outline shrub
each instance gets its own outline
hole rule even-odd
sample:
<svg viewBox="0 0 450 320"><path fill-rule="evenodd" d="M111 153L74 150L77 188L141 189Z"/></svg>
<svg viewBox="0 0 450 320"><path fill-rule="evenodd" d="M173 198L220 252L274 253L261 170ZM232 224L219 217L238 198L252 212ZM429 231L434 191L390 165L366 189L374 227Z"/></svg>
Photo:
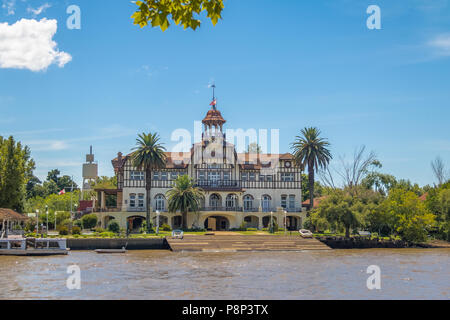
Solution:
<svg viewBox="0 0 450 320"><path fill-rule="evenodd" d="M72 234L75 235L81 235L81 228L77 226L74 226L72 229Z"/></svg>
<svg viewBox="0 0 450 320"><path fill-rule="evenodd" d="M84 228L88 229L92 229L96 227L98 220L97 216L94 214L90 214L83 216L82 219L81 218Z"/></svg>
<svg viewBox="0 0 450 320"><path fill-rule="evenodd" d="M80 228L81 230L83 228L82 221L80 220L75 220L74 223L74 225Z"/></svg>
<svg viewBox="0 0 450 320"><path fill-rule="evenodd" d="M101 233L106 232L106 230L105 229L100 227L96 227L94 230L94 232Z"/></svg>
<svg viewBox="0 0 450 320"><path fill-rule="evenodd" d="M171 227L167 224L163 224L161 227L162 231L172 231Z"/></svg>
<svg viewBox="0 0 450 320"><path fill-rule="evenodd" d="M101 233L98 235L102 238L114 238L115 236L115 234L111 232L104 232L102 233Z"/></svg>
<svg viewBox="0 0 450 320"><path fill-rule="evenodd" d="M119 224L115 221L111 221L108 226L108 231L114 233L118 233L120 232L120 228Z"/></svg>
<svg viewBox="0 0 450 320"><path fill-rule="evenodd" d="M60 226L58 232L59 230L59 235L67 235L69 234L69 230L68 227L63 225L64 226Z"/></svg>

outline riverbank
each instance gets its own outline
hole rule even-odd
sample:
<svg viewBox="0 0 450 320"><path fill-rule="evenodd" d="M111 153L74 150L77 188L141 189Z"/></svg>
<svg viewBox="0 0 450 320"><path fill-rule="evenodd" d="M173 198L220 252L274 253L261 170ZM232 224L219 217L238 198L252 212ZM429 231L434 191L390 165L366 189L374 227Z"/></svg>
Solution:
<svg viewBox="0 0 450 320"><path fill-rule="evenodd" d="M108 249L120 249L124 247L128 250L168 250L170 249L165 238L151 238L145 239L121 238L113 239L91 238L72 238L67 240L67 247L71 250L85 250Z"/></svg>
<svg viewBox="0 0 450 320"><path fill-rule="evenodd" d="M386 248L394 249L405 248L425 248L429 249L436 248L450 248L450 243L445 241L433 240L427 243L412 243L401 240L393 240L379 239L377 238L373 239L358 237L346 239L347 238L333 237L318 237L317 239L328 246L333 249L363 249Z"/></svg>

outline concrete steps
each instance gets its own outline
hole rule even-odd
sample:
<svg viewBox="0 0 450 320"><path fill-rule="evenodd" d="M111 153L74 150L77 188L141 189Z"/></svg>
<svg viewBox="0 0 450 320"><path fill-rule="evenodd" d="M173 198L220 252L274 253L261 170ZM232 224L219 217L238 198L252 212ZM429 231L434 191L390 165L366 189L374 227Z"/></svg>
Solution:
<svg viewBox="0 0 450 320"><path fill-rule="evenodd" d="M277 236L263 235L247 236L243 235L203 236L191 236L187 235L184 239L172 239L168 236L166 239L171 250L175 252L182 251L194 251L215 252L219 251L228 252L251 251L291 251L314 250L330 250L331 248L316 239L305 239L299 236Z"/></svg>

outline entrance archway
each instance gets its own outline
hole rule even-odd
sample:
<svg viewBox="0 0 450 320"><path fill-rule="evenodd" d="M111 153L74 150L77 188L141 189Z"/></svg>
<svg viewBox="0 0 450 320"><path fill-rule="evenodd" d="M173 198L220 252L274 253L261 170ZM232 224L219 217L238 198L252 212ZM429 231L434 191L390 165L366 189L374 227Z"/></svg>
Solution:
<svg viewBox="0 0 450 320"><path fill-rule="evenodd" d="M301 229L301 218L293 216L287 216L286 226L288 231L296 231L300 229Z"/></svg>
<svg viewBox="0 0 450 320"><path fill-rule="evenodd" d="M127 224L128 232L133 233L140 233L143 225L143 223L146 219L144 217L138 216L132 216L127 218Z"/></svg>
<svg viewBox="0 0 450 320"><path fill-rule="evenodd" d="M225 217L221 216L210 216L212 217L208 217L205 221L204 226L206 230L217 231L225 231L229 230L230 226L229 220Z"/></svg>
<svg viewBox="0 0 450 320"><path fill-rule="evenodd" d="M269 214L268 216L264 216L262 220L263 224L263 228L269 228L271 217ZM275 223L277 223L277 220L275 216L272 217L272 218Z"/></svg>
<svg viewBox="0 0 450 320"><path fill-rule="evenodd" d="M244 219L244 224L246 228L258 228L259 226L259 218L257 216L249 215L251 216L246 216Z"/></svg>

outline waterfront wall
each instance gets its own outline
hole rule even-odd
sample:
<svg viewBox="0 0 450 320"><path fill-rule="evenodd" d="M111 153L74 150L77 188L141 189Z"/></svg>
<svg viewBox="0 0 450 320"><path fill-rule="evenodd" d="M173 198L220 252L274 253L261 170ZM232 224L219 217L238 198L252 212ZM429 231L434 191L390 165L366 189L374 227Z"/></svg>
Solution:
<svg viewBox="0 0 450 320"><path fill-rule="evenodd" d="M84 250L107 249L120 249L125 246L127 250L168 250L169 248L167 242L164 238L144 239L87 239L67 239L67 247L73 250Z"/></svg>
<svg viewBox="0 0 450 320"><path fill-rule="evenodd" d="M378 239L356 238L351 238L349 239L333 237L320 237L319 240L333 249L359 249L382 248L415 248L422 247L427 248L426 244L415 244L409 243L405 241L399 240L382 240Z"/></svg>

